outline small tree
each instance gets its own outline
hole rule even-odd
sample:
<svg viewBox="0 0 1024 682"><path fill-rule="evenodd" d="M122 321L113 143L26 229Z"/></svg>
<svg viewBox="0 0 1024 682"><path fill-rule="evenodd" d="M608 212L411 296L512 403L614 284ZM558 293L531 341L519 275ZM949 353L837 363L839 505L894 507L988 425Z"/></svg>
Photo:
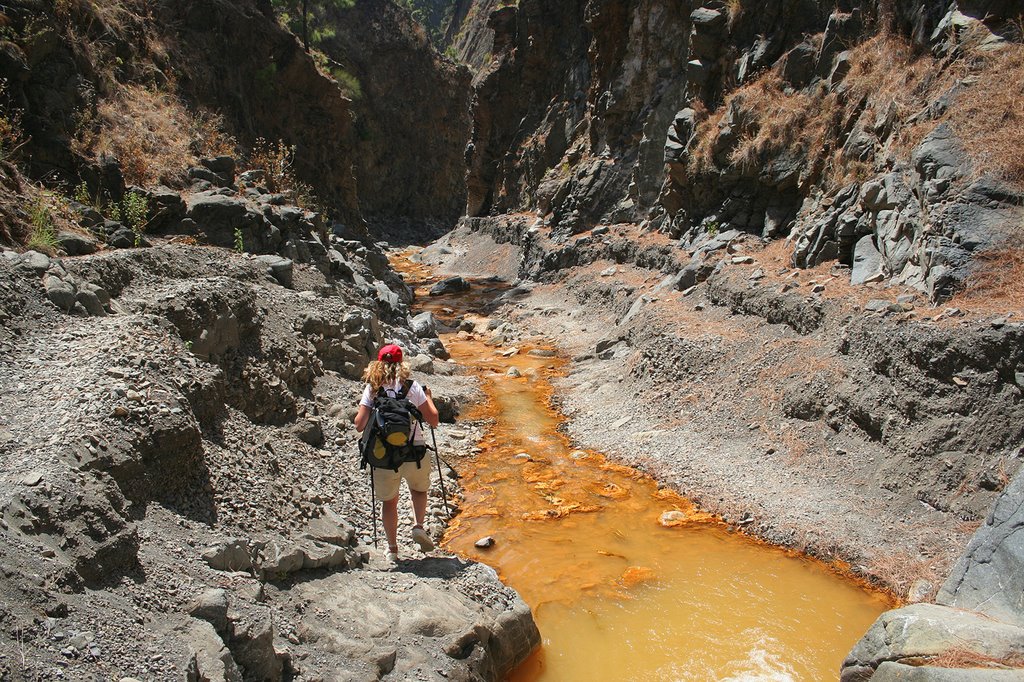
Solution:
<svg viewBox="0 0 1024 682"><path fill-rule="evenodd" d="M334 8L345 9L354 7L356 0L272 0L272 5L284 24L294 32L298 32L305 50L308 52L310 48L310 24L318 19L322 20L327 9Z"/></svg>

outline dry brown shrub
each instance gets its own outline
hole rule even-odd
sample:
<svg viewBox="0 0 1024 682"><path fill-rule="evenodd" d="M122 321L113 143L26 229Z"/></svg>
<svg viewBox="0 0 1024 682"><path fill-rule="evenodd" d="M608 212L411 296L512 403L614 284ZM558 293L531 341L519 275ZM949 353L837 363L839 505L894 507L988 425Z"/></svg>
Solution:
<svg viewBox="0 0 1024 682"><path fill-rule="evenodd" d="M968 278L964 289L949 301L950 306L958 307L982 314L1003 314L1009 312L1024 313L1024 247L1016 246L1004 246L975 254L975 270Z"/></svg>
<svg viewBox="0 0 1024 682"><path fill-rule="evenodd" d="M964 87L957 95L949 108L948 117L957 135L966 142L967 151L982 170L990 170L1005 180L1019 186L1024 186L1024 46L1014 44L992 53L976 52L974 74L963 82Z"/></svg>
<svg viewBox="0 0 1024 682"><path fill-rule="evenodd" d="M195 164L199 156L229 153L233 150L232 140L220 132L219 118L190 112L178 97L172 93L129 83L120 88L116 94L98 105L98 119L80 142L81 151L91 154L112 154L119 159L128 183L143 185L159 182L179 184L187 168Z"/></svg>
<svg viewBox="0 0 1024 682"><path fill-rule="evenodd" d="M875 557L866 568L867 574L898 595L907 595L911 587L919 580L924 580L934 586L934 590L938 589L940 581L939 561L932 557L925 557L918 555L911 555L904 552L888 552Z"/></svg>
<svg viewBox="0 0 1024 682"><path fill-rule="evenodd" d="M864 115L872 124L876 117L895 106L895 149L904 156L935 126L935 122L901 127L900 122L908 119L952 81L950 75L939 71L937 61L930 56L916 54L905 39L885 33L851 49L852 67L844 82L847 92L844 98L822 86L806 91L788 91L777 70L769 71L728 95L720 108L699 123L696 146L691 157L691 172L706 172L714 168L713 152L721 123L730 107L739 108L748 120L739 142L730 151L729 163L742 167L751 167L763 158L787 152L806 155L810 165L821 170L825 183L832 187L866 179L873 171L872 164L856 159L847 159L836 142L855 119Z"/></svg>
<svg viewBox="0 0 1024 682"><path fill-rule="evenodd" d="M1012 655L1004 657L993 657L963 648L955 648L938 655L926 658L928 665L937 667L957 669L976 668L1017 668L1024 667L1024 655Z"/></svg>

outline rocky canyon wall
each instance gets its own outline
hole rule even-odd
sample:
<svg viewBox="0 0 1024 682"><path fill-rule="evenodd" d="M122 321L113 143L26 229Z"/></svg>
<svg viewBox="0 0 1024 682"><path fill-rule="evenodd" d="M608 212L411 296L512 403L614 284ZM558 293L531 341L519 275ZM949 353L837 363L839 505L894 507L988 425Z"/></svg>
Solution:
<svg viewBox="0 0 1024 682"><path fill-rule="evenodd" d="M1021 225L1020 159L1004 159L998 111L973 111L978 100L1003 107L997 74L1018 73L1022 53L1012 5L1005 3L840 2L835 8L808 1L675 3L662 0L577 0L557 3L523 0L517 4L479 2L469 9L454 46L479 69L468 163L468 216L538 210L555 237L565 238L602 223L637 222L691 243L701 235L730 229L794 241L793 264L803 268L832 260L851 266L852 281L893 281L917 287L935 299L945 298L970 275L975 254L1002 245Z"/></svg>

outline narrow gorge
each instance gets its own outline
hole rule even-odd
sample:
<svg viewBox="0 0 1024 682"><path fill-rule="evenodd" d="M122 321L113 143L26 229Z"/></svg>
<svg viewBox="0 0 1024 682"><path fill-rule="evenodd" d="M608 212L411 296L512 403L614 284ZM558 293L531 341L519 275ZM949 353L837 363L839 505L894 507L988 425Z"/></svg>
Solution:
<svg viewBox="0 0 1024 682"><path fill-rule="evenodd" d="M1024 401L1024 13L1014 0L686 0L11 0L0 7L0 680L681 680L1024 680ZM431 388L441 417L426 526L440 547L424 555L407 542L413 520L401 518L398 563L374 545L375 515L352 424L366 366L385 342L400 344L416 379Z"/></svg>

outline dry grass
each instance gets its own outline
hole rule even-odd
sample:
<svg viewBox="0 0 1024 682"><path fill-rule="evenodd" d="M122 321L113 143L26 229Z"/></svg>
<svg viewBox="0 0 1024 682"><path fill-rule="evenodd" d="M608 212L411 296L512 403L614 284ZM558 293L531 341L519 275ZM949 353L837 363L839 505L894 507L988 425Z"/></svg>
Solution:
<svg viewBox="0 0 1024 682"><path fill-rule="evenodd" d="M1006 246L978 253L975 258L976 271L968 278L964 289L948 302L949 306L961 308L980 315L1013 313L1024 314L1024 247L1016 246Z"/></svg>
<svg viewBox="0 0 1024 682"><path fill-rule="evenodd" d="M219 118L191 113L176 95L130 83L120 88L116 94L98 105L98 118L79 142L79 151L91 155L112 154L120 160L126 180L130 183L144 185L156 183L180 184L188 167L195 165L198 157L234 152L233 140L220 132Z"/></svg>
<svg viewBox="0 0 1024 682"><path fill-rule="evenodd" d="M964 81L965 86L954 99L947 113L948 118L959 137L969 142L967 149L980 170L986 170L1019 187L1024 187L1024 46L1015 44L994 53L974 52L971 77Z"/></svg>
<svg viewBox="0 0 1024 682"><path fill-rule="evenodd" d="M900 127L899 121L906 120L952 81L948 74L943 74L933 57L915 54L907 41L886 33L851 49L851 69L844 82L848 94L842 99L821 85L808 91L788 91L777 70L772 70L732 92L718 110L701 118L696 146L691 158L690 171L696 173L711 171L715 165L713 153L721 125L729 109L738 110L742 124L738 142L729 150L729 163L740 168L749 168L760 164L767 158L787 153L806 156L810 165L821 171L826 186L837 187L852 181L862 180L872 172L872 163L846 157L836 142L855 119L862 116L869 126L894 107L896 147L904 157L936 124Z"/></svg>
<svg viewBox="0 0 1024 682"><path fill-rule="evenodd" d="M941 582L940 578L939 563L935 558L928 557L914 556L901 552L888 552L875 557L866 568L867 574L898 595L907 595L914 584L920 580L925 581L933 585L933 592L937 591Z"/></svg>
<svg viewBox="0 0 1024 682"><path fill-rule="evenodd" d="M977 668L986 668L999 669L1024 667L1024 655L1016 654L1003 657L993 657L963 648L957 648L944 652L939 655L927 658L927 664L931 666L956 669Z"/></svg>

